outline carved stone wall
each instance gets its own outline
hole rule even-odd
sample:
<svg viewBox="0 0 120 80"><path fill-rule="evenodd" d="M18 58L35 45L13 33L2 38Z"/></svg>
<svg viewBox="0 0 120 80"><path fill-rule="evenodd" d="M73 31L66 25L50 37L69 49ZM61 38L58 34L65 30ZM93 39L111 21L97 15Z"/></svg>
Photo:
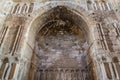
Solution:
<svg viewBox="0 0 120 80"><path fill-rule="evenodd" d="M4 80L37 80L41 79L42 80L58 80L58 78L61 80L69 79L74 80L114 80L120 80L120 19L119 0L108 0L110 1L104 0L23 0L1 0L0 7L0 79ZM58 76L53 78L51 74L55 75Z"/></svg>

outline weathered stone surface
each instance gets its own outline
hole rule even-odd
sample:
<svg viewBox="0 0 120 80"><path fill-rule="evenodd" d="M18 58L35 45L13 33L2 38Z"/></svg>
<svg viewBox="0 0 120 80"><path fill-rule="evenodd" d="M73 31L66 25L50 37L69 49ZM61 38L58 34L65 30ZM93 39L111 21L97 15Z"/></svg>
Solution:
<svg viewBox="0 0 120 80"><path fill-rule="evenodd" d="M120 0L108 0L110 1L104 0L75 0L0 0L0 58L0 80L119 80L120 78L120 7Z"/></svg>

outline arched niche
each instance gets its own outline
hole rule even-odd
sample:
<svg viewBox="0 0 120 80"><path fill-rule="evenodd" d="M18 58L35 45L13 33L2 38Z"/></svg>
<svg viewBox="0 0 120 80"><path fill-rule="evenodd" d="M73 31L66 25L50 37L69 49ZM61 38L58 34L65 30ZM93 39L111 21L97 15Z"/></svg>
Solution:
<svg viewBox="0 0 120 80"><path fill-rule="evenodd" d="M43 45L50 47L52 46L52 44L50 44L51 46L48 46L49 43L51 43L56 44L53 39L53 41L50 41L51 34L52 36L56 41L60 39L66 38L66 36L69 43L67 44L66 43L66 41L63 41L62 44L60 42L60 45L62 45L66 46L67 45L67 47L63 47L62 47L61 51L62 50L68 47L69 46L69 47L68 51L71 53L71 57L75 58L74 52L74 50L69 50L71 47L75 47L77 46L72 46L70 47L68 44L73 45L75 41L73 40L76 39L77 39L79 47L81 47L81 51L79 50L76 54L79 56L83 56L81 57L83 61L84 62L80 61L73 60L73 63L77 63L73 65L75 66L70 65L70 63L67 65L62 67L72 68L71 67L74 69L73 72L75 71L79 71L85 73L83 72L87 72L86 66L88 68L87 63L88 65L87 58L89 46L91 42L91 36L90 25L89 27L86 21L85 21L79 13L74 10L72 10L65 6L58 6L49 10L40 16L35 19L32 24L30 29L29 30L28 34L27 34L30 41L27 43L31 43L32 47L31 48L35 49L31 55L32 61L31 66L29 71L30 77L31 80L33 79L39 78L36 76L40 73L37 73L41 71L47 70L48 73L49 69L51 72L51 69L50 68L42 70L41 69L40 67L42 63L38 62L43 60L39 58L45 56L40 56L38 51L36 50L36 46L42 49L39 45ZM62 63L60 60L59 60L58 64L53 64L59 66L55 69L61 68L61 67ZM69 53L67 54L62 54L63 58L65 56L67 56L67 60L69 58L70 60L73 59L68 57ZM47 38L45 37L46 35L44 35L47 30L49 30L50 32L50 34L48 34ZM65 57L65 61L64 65L70 61L66 61L66 58ZM82 42L85 43L80 46L79 43L83 43ZM56 39L58 36L62 36L58 39ZM55 32L55 30L58 30L58 33ZM83 66L79 66L80 64L85 65ZM53 36L55 34L59 34L55 36ZM42 43L41 39L43 38L43 41ZM36 44L39 42L40 41L40 44ZM74 42L69 42L70 40ZM61 69L64 71L66 71L66 68L65 70ZM70 52L73 51L73 54ZM67 48L65 51L67 52ZM45 67L47 66L43 66L41 67ZM60 62L61 64L61 65L59 65ZM80 41L81 39L81 42L78 42ZM48 41L46 42L44 42L44 41ZM82 47L83 45L84 47L84 48ZM88 78L88 76L85 77ZM65 35L68 34L67 36ZM83 48L83 53L82 51ZM44 51L46 52L45 49ZM76 57L78 58L77 55ZM90 74L85 74L88 75ZM50 31L51 29L52 31ZM57 47L56 45L55 47ZM85 47L86 45L86 49ZM54 53L53 55L55 55ZM49 55L48 57L50 57ZM75 39L72 39L73 38ZM44 40L45 39L47 40ZM83 55L80 55L81 54ZM82 63L79 63L80 62ZM80 70L77 70L78 69Z"/></svg>

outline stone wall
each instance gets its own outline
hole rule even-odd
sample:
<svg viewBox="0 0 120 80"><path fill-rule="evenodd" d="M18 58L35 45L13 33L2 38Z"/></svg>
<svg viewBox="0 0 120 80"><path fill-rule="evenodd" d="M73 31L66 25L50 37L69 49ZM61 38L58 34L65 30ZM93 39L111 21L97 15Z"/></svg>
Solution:
<svg viewBox="0 0 120 80"><path fill-rule="evenodd" d="M35 45L35 39L37 31L42 25L46 23L47 19L51 19L47 17L43 18L42 14L46 14L50 10L58 6L65 6L67 9L72 11L78 15L83 19L83 22L78 20L74 15L73 21L77 24L81 24L82 28L84 28L87 33L89 38L87 39L89 44L88 51L89 55L88 53L87 59L91 59L93 61L88 60L89 70L93 69L93 76L94 76L96 80L119 80L120 78L120 21L119 0L108 0L110 1L104 0L87 0L89 1L81 0L61 0L63 1L55 0L50 1L46 0L34 0L36 1L30 0L12 0L14 1L9 0L5 1L6 0L1 0L0 7L0 79L4 79L9 80L7 79L20 80L26 80L28 79L29 69L31 67L36 68L37 64L36 66L35 62L40 59L35 55L34 47ZM34 73L36 74L36 69L33 69ZM88 28L85 27L87 24ZM30 80L34 80L34 77L33 79ZM54 14L53 17L55 16ZM32 59L33 61L30 60Z"/></svg>

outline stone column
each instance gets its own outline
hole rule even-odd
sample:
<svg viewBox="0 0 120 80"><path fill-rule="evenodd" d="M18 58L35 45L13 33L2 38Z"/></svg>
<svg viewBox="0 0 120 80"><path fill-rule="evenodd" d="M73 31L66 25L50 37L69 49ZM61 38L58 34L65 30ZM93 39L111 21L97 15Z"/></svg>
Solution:
<svg viewBox="0 0 120 80"><path fill-rule="evenodd" d="M106 4L108 8L108 10L112 10L110 8L110 6L108 2Z"/></svg>
<svg viewBox="0 0 120 80"><path fill-rule="evenodd" d="M105 7L104 3L102 3L103 10L106 10Z"/></svg>
<svg viewBox="0 0 120 80"><path fill-rule="evenodd" d="M101 70L102 73L101 73L103 76L102 80L107 80L107 75L105 70L104 63L102 61L100 65L101 67L102 72Z"/></svg>
<svg viewBox="0 0 120 80"><path fill-rule="evenodd" d="M0 35L0 48L4 40L5 36L6 35L8 31L8 27L3 27L3 29Z"/></svg>
<svg viewBox="0 0 120 80"><path fill-rule="evenodd" d="M101 2L99 2L99 6L101 10L103 10L102 7Z"/></svg>
<svg viewBox="0 0 120 80"><path fill-rule="evenodd" d="M111 71L112 79L115 79L114 73L112 67L111 63L109 63L110 71Z"/></svg>
<svg viewBox="0 0 120 80"><path fill-rule="evenodd" d="M117 71L116 66L113 62L113 66L115 70L116 76L118 80L120 79L118 74Z"/></svg>
<svg viewBox="0 0 120 80"><path fill-rule="evenodd" d="M17 6L17 10L16 8L15 14L18 14L20 7L21 6Z"/></svg>
<svg viewBox="0 0 120 80"><path fill-rule="evenodd" d="M10 62L9 64L9 68L6 74L6 75L5 79L8 80L9 80L9 77L11 69L12 67Z"/></svg>
<svg viewBox="0 0 120 80"><path fill-rule="evenodd" d="M22 77L22 76L24 69L24 63L23 62L19 62L16 66L15 72L13 78L13 80L23 80L21 79Z"/></svg>
<svg viewBox="0 0 120 80"><path fill-rule="evenodd" d="M3 70L2 80L6 79L5 78L6 71L9 71L7 70L9 67L9 63L6 63L4 71Z"/></svg>
<svg viewBox="0 0 120 80"><path fill-rule="evenodd" d="M106 47L109 52L109 49L107 43L104 32L101 24L100 25L100 26L103 36Z"/></svg>
<svg viewBox="0 0 120 80"><path fill-rule="evenodd" d="M15 7L13 6L10 13L13 14Z"/></svg>
<svg viewBox="0 0 120 80"><path fill-rule="evenodd" d="M20 10L19 8L18 14L20 14L22 9L22 6L24 5L20 5Z"/></svg>
<svg viewBox="0 0 120 80"><path fill-rule="evenodd" d="M27 8L26 13L30 12L29 11L30 5L27 5Z"/></svg>

